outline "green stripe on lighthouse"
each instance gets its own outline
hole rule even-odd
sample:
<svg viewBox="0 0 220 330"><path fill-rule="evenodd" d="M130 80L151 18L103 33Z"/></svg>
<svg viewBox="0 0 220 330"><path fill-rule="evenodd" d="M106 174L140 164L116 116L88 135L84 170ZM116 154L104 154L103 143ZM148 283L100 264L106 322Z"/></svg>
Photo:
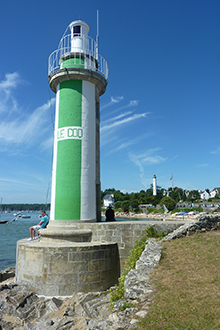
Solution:
<svg viewBox="0 0 220 330"><path fill-rule="evenodd" d="M81 198L81 148L82 141L75 139L57 140L57 155L56 178L55 205L55 220L80 220ZM58 125L58 129L71 126L78 127L82 127L82 81L78 80L70 80L60 83L59 108Z"/></svg>

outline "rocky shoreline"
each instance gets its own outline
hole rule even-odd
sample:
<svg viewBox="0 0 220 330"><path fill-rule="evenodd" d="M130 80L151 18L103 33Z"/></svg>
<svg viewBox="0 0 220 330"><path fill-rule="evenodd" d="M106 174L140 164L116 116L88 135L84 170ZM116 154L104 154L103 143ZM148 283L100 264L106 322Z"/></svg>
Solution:
<svg viewBox="0 0 220 330"><path fill-rule="evenodd" d="M75 330L109 330L130 329L134 328L137 323L139 318L147 315L147 311L151 300L153 296L153 289L150 284L149 275L150 272L160 260L162 248L154 239L149 239L146 245L145 249L136 265L136 269L129 272L126 278L125 289L125 299L121 299L116 302L113 311L110 307L110 292L76 293L67 298L59 297L45 297L37 296L30 288L28 284L13 283L14 279L8 279L1 283L0 288L0 329L15 330L27 329L34 330L52 330L59 329L66 330L70 329Z"/></svg>

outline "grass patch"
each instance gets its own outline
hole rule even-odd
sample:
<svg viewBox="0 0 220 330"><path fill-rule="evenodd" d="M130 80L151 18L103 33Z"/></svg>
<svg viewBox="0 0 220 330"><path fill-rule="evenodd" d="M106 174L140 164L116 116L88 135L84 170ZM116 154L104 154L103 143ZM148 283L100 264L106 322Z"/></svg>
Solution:
<svg viewBox="0 0 220 330"><path fill-rule="evenodd" d="M141 320L136 329L140 330L144 329L151 330L209 330L220 329L220 231L212 231L205 233L183 238L163 243L164 250L163 257L151 276L153 282L156 290L154 299L148 313L147 317Z"/></svg>

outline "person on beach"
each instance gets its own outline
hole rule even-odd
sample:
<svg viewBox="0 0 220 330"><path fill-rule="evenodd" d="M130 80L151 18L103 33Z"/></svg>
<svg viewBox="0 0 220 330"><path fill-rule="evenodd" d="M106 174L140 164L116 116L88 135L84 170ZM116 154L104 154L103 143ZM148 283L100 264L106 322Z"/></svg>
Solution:
<svg viewBox="0 0 220 330"><path fill-rule="evenodd" d="M106 221L115 221L114 210L113 210L111 205L109 205L108 208L105 213L106 219Z"/></svg>
<svg viewBox="0 0 220 330"><path fill-rule="evenodd" d="M42 217L40 222L36 225L29 228L30 232L30 236L32 236L28 239L30 240L34 240L36 238L39 238L38 230L42 228L46 228L47 225L49 221L49 218L45 211L42 211L41 213L41 217ZM35 238L35 233L36 233L36 237Z"/></svg>

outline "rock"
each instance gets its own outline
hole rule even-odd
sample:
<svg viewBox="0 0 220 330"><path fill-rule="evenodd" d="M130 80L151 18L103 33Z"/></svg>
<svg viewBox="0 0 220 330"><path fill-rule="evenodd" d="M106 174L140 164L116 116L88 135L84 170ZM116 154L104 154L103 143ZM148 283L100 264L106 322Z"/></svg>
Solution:
<svg viewBox="0 0 220 330"><path fill-rule="evenodd" d="M148 239L145 249L142 254L138 261L137 261L135 269L130 270L125 280L124 286L125 290L125 295L124 293L125 298L134 299L140 299L141 295L149 296L152 294L153 290L150 284L149 279L149 274L152 269L157 265L160 259L162 251L162 247L157 243L155 239L151 238L153 239Z"/></svg>
<svg viewBox="0 0 220 330"><path fill-rule="evenodd" d="M145 310L146 311L142 310L138 312L135 314L135 315L140 318L143 318L147 316L147 311Z"/></svg>
<svg viewBox="0 0 220 330"><path fill-rule="evenodd" d="M162 241L166 241L182 237L187 235L191 235L194 233L204 232L218 228L219 228L219 222L220 214L216 214L214 215L204 215L194 220L192 220L170 233L162 239Z"/></svg>
<svg viewBox="0 0 220 330"><path fill-rule="evenodd" d="M110 321L100 320L96 321L92 319L92 320L89 321L88 326L86 329L87 330L108 330L112 329L111 326L112 326L112 322Z"/></svg>
<svg viewBox="0 0 220 330"><path fill-rule="evenodd" d="M132 325L137 326L135 325L139 322L138 321L137 319L132 319L130 323Z"/></svg>
<svg viewBox="0 0 220 330"><path fill-rule="evenodd" d="M15 275L15 267L10 267L4 270L0 271L0 282L2 282L10 278L13 278Z"/></svg>

